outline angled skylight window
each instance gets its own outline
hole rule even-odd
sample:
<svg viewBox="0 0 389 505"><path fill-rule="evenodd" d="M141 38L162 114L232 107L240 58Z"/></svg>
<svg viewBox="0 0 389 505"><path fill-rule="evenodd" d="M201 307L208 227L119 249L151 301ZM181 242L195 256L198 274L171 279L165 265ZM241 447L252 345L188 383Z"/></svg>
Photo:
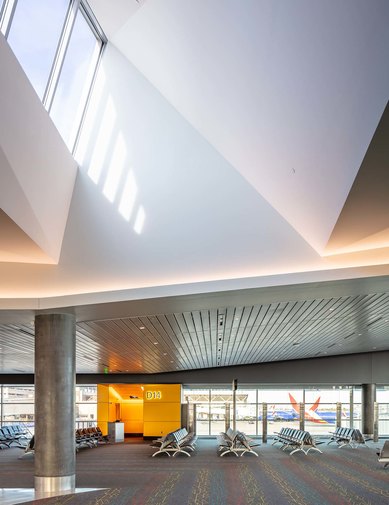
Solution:
<svg viewBox="0 0 389 505"><path fill-rule="evenodd" d="M70 151L74 150L75 145L99 59L101 55L106 39L86 2L78 0L7 0L1 3L0 27L14 53L43 104L49 112Z"/></svg>
<svg viewBox="0 0 389 505"><path fill-rule="evenodd" d="M18 0L14 13L8 36L8 42L41 100L43 98L56 52L69 5L69 0L49 0L45 1L27 0Z"/></svg>
<svg viewBox="0 0 389 505"><path fill-rule="evenodd" d="M78 10L71 36L63 63L50 112L52 118L70 150L73 150L79 127L100 54L101 41L91 27L89 21L81 10Z"/></svg>

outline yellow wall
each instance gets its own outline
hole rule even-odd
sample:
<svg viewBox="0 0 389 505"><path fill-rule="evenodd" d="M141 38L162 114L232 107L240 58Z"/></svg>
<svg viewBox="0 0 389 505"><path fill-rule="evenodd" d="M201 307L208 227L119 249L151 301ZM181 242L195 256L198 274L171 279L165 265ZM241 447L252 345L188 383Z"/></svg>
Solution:
<svg viewBox="0 0 389 505"><path fill-rule="evenodd" d="M97 385L97 415L98 425L104 435L108 435L108 421L110 420L109 415L109 385Z"/></svg>
<svg viewBox="0 0 389 505"><path fill-rule="evenodd" d="M121 417L121 398L111 386L107 385L97 385L97 413L98 425L102 431L103 435L108 435L108 422L113 422L117 419Z"/></svg>
<svg viewBox="0 0 389 505"><path fill-rule="evenodd" d="M170 385L154 384L154 385L144 385L144 397L143 419L144 423L143 433L145 437L159 437L164 435L181 427L181 384L176 384Z"/></svg>
<svg viewBox="0 0 389 505"><path fill-rule="evenodd" d="M124 429L125 433L132 434L143 434L143 399L136 400L135 398L130 400L124 400L121 406L121 419L124 424Z"/></svg>
<svg viewBox="0 0 389 505"><path fill-rule="evenodd" d="M142 433L146 437L159 437L164 435L181 427L181 384L166 385L157 384L153 385L144 385L143 399L134 399L122 398L116 390L114 385L98 385L97 390L97 407L98 425L105 436L108 432L108 422L113 422L117 419L121 419L124 424L124 431L128 434L137 434Z"/></svg>

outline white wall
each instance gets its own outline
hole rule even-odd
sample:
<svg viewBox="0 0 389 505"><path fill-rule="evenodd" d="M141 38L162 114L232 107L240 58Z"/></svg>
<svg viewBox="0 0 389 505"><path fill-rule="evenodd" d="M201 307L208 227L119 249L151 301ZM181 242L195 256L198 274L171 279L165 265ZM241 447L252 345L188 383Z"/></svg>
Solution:
<svg viewBox="0 0 389 505"><path fill-rule="evenodd" d="M1 64L0 81L0 207L31 240L36 246L21 248L12 252L13 233L6 237L3 230L1 238L0 261L10 261L26 263L54 263L58 262L77 170L77 166L6 41L0 33L0 60Z"/></svg>

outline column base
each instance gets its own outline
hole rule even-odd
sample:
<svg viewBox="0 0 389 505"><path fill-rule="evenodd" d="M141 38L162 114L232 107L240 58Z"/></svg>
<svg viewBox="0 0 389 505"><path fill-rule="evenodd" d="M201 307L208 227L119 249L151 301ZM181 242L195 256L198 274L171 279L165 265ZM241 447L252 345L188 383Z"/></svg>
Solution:
<svg viewBox="0 0 389 505"><path fill-rule="evenodd" d="M35 476L34 478L35 490L36 494L43 495L50 495L71 493L75 493L75 473L74 475L55 477L45 477Z"/></svg>

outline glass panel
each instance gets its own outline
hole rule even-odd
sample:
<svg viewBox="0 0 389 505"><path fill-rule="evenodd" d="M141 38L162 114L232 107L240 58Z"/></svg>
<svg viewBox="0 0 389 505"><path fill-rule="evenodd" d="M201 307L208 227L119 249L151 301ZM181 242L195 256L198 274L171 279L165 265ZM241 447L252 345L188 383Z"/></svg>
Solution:
<svg viewBox="0 0 389 505"><path fill-rule="evenodd" d="M362 430L362 407L361 403L354 403L354 416L353 427L357 429Z"/></svg>
<svg viewBox="0 0 389 505"><path fill-rule="evenodd" d="M256 435L256 403L250 404L245 404L237 403L237 408L236 429L243 432L248 435Z"/></svg>
<svg viewBox="0 0 389 505"><path fill-rule="evenodd" d="M225 432L225 420L226 408L225 404L219 403L221 404L213 403L211 404L210 423L210 435L217 435L221 432Z"/></svg>
<svg viewBox="0 0 389 505"><path fill-rule="evenodd" d="M34 403L34 386L3 386L3 403Z"/></svg>
<svg viewBox="0 0 389 505"><path fill-rule="evenodd" d="M97 403L97 386L77 386L76 389L76 402L82 402Z"/></svg>
<svg viewBox="0 0 389 505"><path fill-rule="evenodd" d="M381 386L376 388L376 401L379 403L389 403L389 387L387 386Z"/></svg>
<svg viewBox="0 0 389 505"><path fill-rule="evenodd" d="M189 401L189 403L208 403L209 401L209 389L184 389L183 393L184 397L184 401L185 403Z"/></svg>
<svg viewBox="0 0 389 505"><path fill-rule="evenodd" d="M379 416L378 430L379 436L389 436L389 386L379 386L376 390L376 400L379 404L378 416Z"/></svg>
<svg viewBox="0 0 389 505"><path fill-rule="evenodd" d="M93 425L97 418L97 404L93 403L94 404L86 403L77 403L76 406L76 421L81 421L86 423L91 422L92 422L90 425ZM89 424L85 424L87 425L89 426Z"/></svg>
<svg viewBox="0 0 389 505"><path fill-rule="evenodd" d="M30 422L34 420L34 404L3 404L3 424L8 424L14 422Z"/></svg>
<svg viewBox="0 0 389 505"><path fill-rule="evenodd" d="M80 11L78 11L63 65L59 79L50 113L53 120L69 149L72 151L77 134L97 63L101 45L101 41L97 38L84 17Z"/></svg>
<svg viewBox="0 0 389 505"><path fill-rule="evenodd" d="M340 404L341 411L340 418L341 427L350 427L350 387L339 386L330 388L316 388L305 390L305 429L313 434L329 435L329 432L333 430L337 421L337 405Z"/></svg>
<svg viewBox="0 0 389 505"><path fill-rule="evenodd" d="M378 432L379 436L388 436L389 434L389 403L380 403L379 406L379 415Z"/></svg>
<svg viewBox="0 0 389 505"><path fill-rule="evenodd" d="M258 391L258 400L260 407L258 416L260 421L262 421L262 403L267 403L267 430L269 437L280 431L283 426L299 429L299 405L303 400L304 394L302 389L262 389ZM259 430L259 435L262 435L262 423L260 423Z"/></svg>
<svg viewBox="0 0 389 505"><path fill-rule="evenodd" d="M69 4L69 0L44 0L39 1L33 0L18 0L8 37L8 41L11 47L38 95L42 100L51 69Z"/></svg>
<svg viewBox="0 0 389 505"><path fill-rule="evenodd" d="M196 408L196 435L210 435L210 406L209 402L207 403L197 403Z"/></svg>
<svg viewBox="0 0 389 505"><path fill-rule="evenodd" d="M76 407L75 405L76 412L76 428L84 428L96 425L97 415L97 386L76 386Z"/></svg>

